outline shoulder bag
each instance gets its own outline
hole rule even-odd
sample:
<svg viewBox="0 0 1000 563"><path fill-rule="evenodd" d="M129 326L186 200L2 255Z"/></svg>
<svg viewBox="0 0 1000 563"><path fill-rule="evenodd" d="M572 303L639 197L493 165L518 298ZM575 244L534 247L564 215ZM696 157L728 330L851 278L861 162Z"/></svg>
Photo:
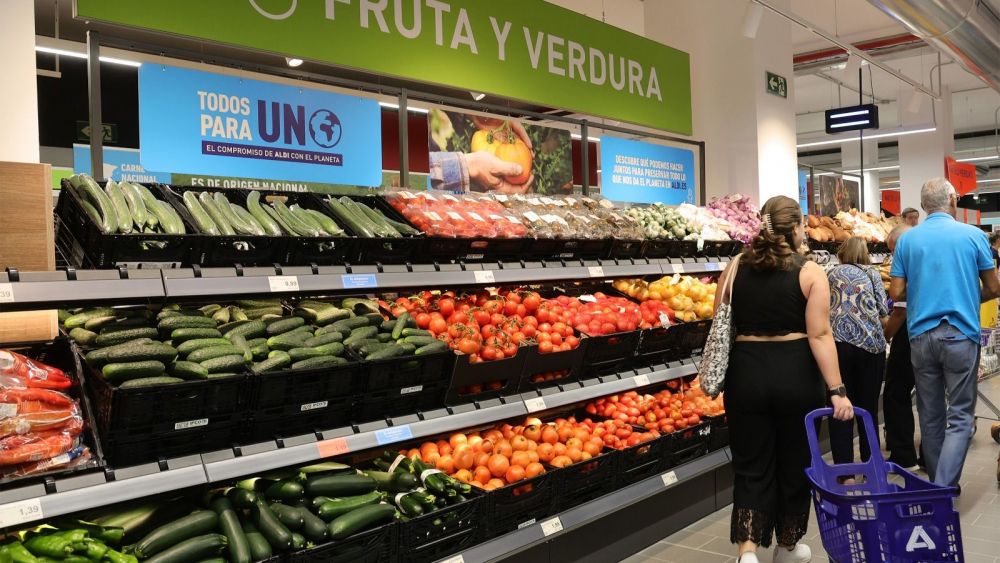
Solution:
<svg viewBox="0 0 1000 563"><path fill-rule="evenodd" d="M733 266L723 288L723 294L713 320L703 352L703 357L699 367L699 377L702 390L711 397L715 398L722 392L728 367L730 353L734 337L734 329L732 317L732 287L738 271L740 256L737 256L733 262Z"/></svg>

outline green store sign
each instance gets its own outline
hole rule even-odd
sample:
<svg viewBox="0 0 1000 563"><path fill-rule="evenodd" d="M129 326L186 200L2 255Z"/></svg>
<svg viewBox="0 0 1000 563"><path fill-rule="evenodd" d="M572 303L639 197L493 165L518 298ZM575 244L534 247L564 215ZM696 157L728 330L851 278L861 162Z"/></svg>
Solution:
<svg viewBox="0 0 1000 563"><path fill-rule="evenodd" d="M144 2L131 0L75 0L78 18L197 38L378 73L498 95L690 135L692 130L689 58L688 54L540 0L179 0Z"/></svg>

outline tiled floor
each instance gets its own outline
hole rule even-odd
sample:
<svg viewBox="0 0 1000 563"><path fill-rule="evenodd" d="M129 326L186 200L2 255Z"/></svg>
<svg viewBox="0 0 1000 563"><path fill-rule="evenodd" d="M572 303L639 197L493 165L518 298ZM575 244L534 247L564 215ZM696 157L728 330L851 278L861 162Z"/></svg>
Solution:
<svg viewBox="0 0 1000 563"><path fill-rule="evenodd" d="M967 458L961 481L962 494L958 501L966 563L1000 563L1000 488L997 481L997 458L999 446L991 439L989 432L991 421L980 419L977 432ZM728 507L701 520L624 560L625 563L735 563L735 546L729 543L729 519L732 508ZM828 563L816 525L815 515L811 514L810 524L804 542L812 548L814 563ZM1000 376L980 385L981 390L995 402L1000 401ZM772 550L758 550L758 557L762 563L772 561ZM994 416L980 404L979 415Z"/></svg>

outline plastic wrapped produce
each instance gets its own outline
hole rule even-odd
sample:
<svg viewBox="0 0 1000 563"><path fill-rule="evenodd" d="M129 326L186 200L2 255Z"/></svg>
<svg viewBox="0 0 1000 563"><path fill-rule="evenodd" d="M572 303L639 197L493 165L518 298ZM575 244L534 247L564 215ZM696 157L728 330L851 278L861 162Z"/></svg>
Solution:
<svg viewBox="0 0 1000 563"><path fill-rule="evenodd" d="M734 240L738 240L744 243L748 243L756 236L760 229L760 219L758 211L752 206L749 196L739 194L735 194L712 200L708 206L708 210L716 217L725 221L728 226L727 233Z"/></svg>
<svg viewBox="0 0 1000 563"><path fill-rule="evenodd" d="M0 350L0 388L31 388L31 387L60 390L69 388L72 382L62 370L36 362L18 353L6 350Z"/></svg>

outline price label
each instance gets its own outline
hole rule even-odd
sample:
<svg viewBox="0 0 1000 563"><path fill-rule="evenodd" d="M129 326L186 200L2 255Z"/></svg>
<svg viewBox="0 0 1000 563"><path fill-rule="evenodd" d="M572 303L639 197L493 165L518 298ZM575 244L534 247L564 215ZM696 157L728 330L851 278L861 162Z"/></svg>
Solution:
<svg viewBox="0 0 1000 563"><path fill-rule="evenodd" d="M400 191L402 192L398 192L400 196L404 198L405 199L414 199L417 197L410 192L406 191Z"/></svg>
<svg viewBox="0 0 1000 563"><path fill-rule="evenodd" d="M495 276L493 271L487 270L480 271L474 271L474 275L476 283L495 283Z"/></svg>
<svg viewBox="0 0 1000 563"><path fill-rule="evenodd" d="M16 416L18 412L18 403L0 403L0 420Z"/></svg>
<svg viewBox="0 0 1000 563"><path fill-rule="evenodd" d="M522 223L517 217L508 215L506 218L509 221L516 224L522 224Z"/></svg>
<svg viewBox="0 0 1000 563"><path fill-rule="evenodd" d="M508 197L506 195L500 194L496 194L498 195L494 195L494 197L496 201L504 203L508 201Z"/></svg>
<svg viewBox="0 0 1000 563"><path fill-rule="evenodd" d="M529 413L540 411L546 409L546 405L545 401L543 397L537 397L533 398L524 400L524 404L526 409Z"/></svg>
<svg viewBox="0 0 1000 563"><path fill-rule="evenodd" d="M175 423L174 428L176 430L180 430L201 427L208 425L209 419L204 417L203 419L199 419Z"/></svg>
<svg viewBox="0 0 1000 563"><path fill-rule="evenodd" d="M446 214L452 219L458 221L464 221L463 217L458 213L453 211L448 211Z"/></svg>
<svg viewBox="0 0 1000 563"><path fill-rule="evenodd" d="M0 303L11 303L15 302L13 287L11 283L0 283Z"/></svg>
<svg viewBox="0 0 1000 563"><path fill-rule="evenodd" d="M588 267L588 271L589 277L596 278L604 278L605 274L602 266L592 266Z"/></svg>
<svg viewBox="0 0 1000 563"><path fill-rule="evenodd" d="M459 200L455 196L448 194L446 194L442 196L445 200L454 202L458 202Z"/></svg>
<svg viewBox="0 0 1000 563"><path fill-rule="evenodd" d="M304 404L300 406L300 412L322 409L327 407L329 403L328 401L319 401L321 402L316 402Z"/></svg>
<svg viewBox="0 0 1000 563"><path fill-rule="evenodd" d="M342 284L345 289L374 288L378 286L375 274L348 274L346 275L342 275Z"/></svg>
<svg viewBox="0 0 1000 563"><path fill-rule="evenodd" d="M672 326L672 323L669 316L666 312L659 312L659 318L661 326L665 328L668 328Z"/></svg>
<svg viewBox="0 0 1000 563"><path fill-rule="evenodd" d="M568 197L564 200L568 205L573 206L575 206L577 203L575 199Z"/></svg>
<svg viewBox="0 0 1000 563"><path fill-rule="evenodd" d="M578 297L579 302L591 303L595 303L597 302L597 298L592 295L583 295Z"/></svg>
<svg viewBox="0 0 1000 563"><path fill-rule="evenodd" d="M299 283L296 276L269 276L268 280L271 292L295 292L299 291Z"/></svg>
<svg viewBox="0 0 1000 563"><path fill-rule="evenodd" d="M440 221L442 220L441 216L436 213L436 212L431 211L427 211L423 213L426 217L434 221Z"/></svg>
<svg viewBox="0 0 1000 563"><path fill-rule="evenodd" d="M31 521L41 519L44 517L39 497L17 502L0 505L0 527L6 527Z"/></svg>
<svg viewBox="0 0 1000 563"><path fill-rule="evenodd" d="M548 214L541 216L541 220L545 222L550 224L554 223L559 222L560 219L556 216L551 214Z"/></svg>
<svg viewBox="0 0 1000 563"><path fill-rule="evenodd" d="M415 393L419 392L423 390L423 385L415 385L417 386L405 387L400 390L400 394L403 395Z"/></svg>
<svg viewBox="0 0 1000 563"><path fill-rule="evenodd" d="M376 440L379 445L384 445L410 439L413 437L412 431L409 425L403 425L401 426L395 426L376 431L375 434Z"/></svg>
<svg viewBox="0 0 1000 563"><path fill-rule="evenodd" d="M431 194L429 193L425 193L424 195L425 199L432 201L437 201L437 198Z"/></svg>
<svg viewBox="0 0 1000 563"><path fill-rule="evenodd" d="M320 457L325 458L344 454L350 452L350 448L346 437L340 437L338 438L330 439L317 442L317 446Z"/></svg>
<svg viewBox="0 0 1000 563"><path fill-rule="evenodd" d="M543 534L546 537L563 530L563 526L560 519L557 517L544 521L539 524Z"/></svg>
<svg viewBox="0 0 1000 563"><path fill-rule="evenodd" d="M443 560L439 563L465 563L462 555L459 554Z"/></svg>
<svg viewBox="0 0 1000 563"><path fill-rule="evenodd" d="M651 383L647 374L636 375L633 379L634 383L637 387L647 386Z"/></svg>
<svg viewBox="0 0 1000 563"><path fill-rule="evenodd" d="M685 264L674 264L673 267L673 271L676 273L685 273L686 269Z"/></svg>
<svg viewBox="0 0 1000 563"><path fill-rule="evenodd" d="M524 212L524 217L530 221L535 222L539 222L540 218L535 212L531 211Z"/></svg>
<svg viewBox="0 0 1000 563"><path fill-rule="evenodd" d="M529 198L527 202L531 205L538 206L542 205L542 203L539 198Z"/></svg>
<svg viewBox="0 0 1000 563"><path fill-rule="evenodd" d="M485 222L484 218L480 215L478 213L472 212L467 212L470 217L474 220L480 222Z"/></svg>
<svg viewBox="0 0 1000 563"><path fill-rule="evenodd" d="M677 475L674 471L670 471L661 475L662 483L663 481L664 486L670 486L676 484L678 481Z"/></svg>

